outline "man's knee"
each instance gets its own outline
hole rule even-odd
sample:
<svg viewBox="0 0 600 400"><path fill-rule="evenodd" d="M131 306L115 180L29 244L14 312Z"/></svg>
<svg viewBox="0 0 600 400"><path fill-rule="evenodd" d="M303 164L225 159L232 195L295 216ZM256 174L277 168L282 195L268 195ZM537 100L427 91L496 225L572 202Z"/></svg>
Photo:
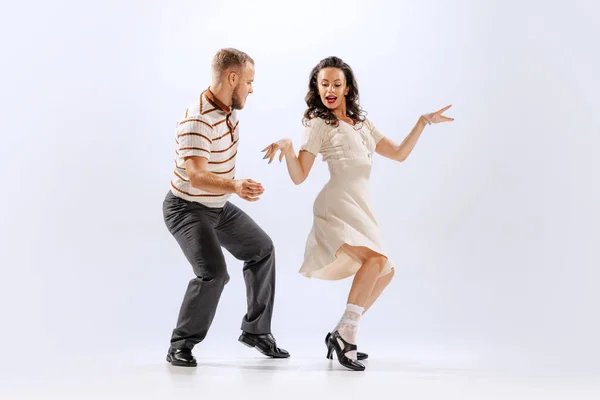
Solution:
<svg viewBox="0 0 600 400"><path fill-rule="evenodd" d="M222 266L218 268L199 268L197 274L197 278L203 282L216 284L225 286L229 281L230 277L225 266Z"/></svg>
<svg viewBox="0 0 600 400"><path fill-rule="evenodd" d="M270 256L274 253L274 244L270 237L266 234L261 237L256 246L253 252L252 260L260 260Z"/></svg>

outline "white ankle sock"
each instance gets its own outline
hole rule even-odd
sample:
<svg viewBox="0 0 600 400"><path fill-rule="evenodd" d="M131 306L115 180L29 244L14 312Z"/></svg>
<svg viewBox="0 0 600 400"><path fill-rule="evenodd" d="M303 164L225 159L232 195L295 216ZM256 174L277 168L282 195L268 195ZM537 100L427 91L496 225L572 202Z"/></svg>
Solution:
<svg viewBox="0 0 600 400"><path fill-rule="evenodd" d="M364 312L364 308L353 304L347 304L346 309L334 330L339 331L341 337L350 344L356 344L358 325L363 312ZM357 351L350 351L345 353L346 357L355 360L357 359ZM339 343L342 348L344 343Z"/></svg>
<svg viewBox="0 0 600 400"><path fill-rule="evenodd" d="M364 311L364 308L350 303L346 305L346 308L344 313L337 324L331 332L333 333L336 330L338 330L343 321L349 319L349 313L353 313L358 314L360 319Z"/></svg>

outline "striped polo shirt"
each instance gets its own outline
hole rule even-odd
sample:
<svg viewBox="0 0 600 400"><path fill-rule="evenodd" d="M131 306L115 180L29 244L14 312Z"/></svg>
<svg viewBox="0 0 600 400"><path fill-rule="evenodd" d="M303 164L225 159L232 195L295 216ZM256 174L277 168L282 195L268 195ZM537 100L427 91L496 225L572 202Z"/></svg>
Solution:
<svg viewBox="0 0 600 400"><path fill-rule="evenodd" d="M235 165L239 136L237 112L217 99L208 88L186 110L184 118L177 122L176 131L176 143L174 176L171 182L171 190L173 194L186 200L200 203L209 207L218 208L224 206L231 194L209 192L193 187L186 172L184 158L191 156L198 156L208 158L208 171L228 179L235 179Z"/></svg>

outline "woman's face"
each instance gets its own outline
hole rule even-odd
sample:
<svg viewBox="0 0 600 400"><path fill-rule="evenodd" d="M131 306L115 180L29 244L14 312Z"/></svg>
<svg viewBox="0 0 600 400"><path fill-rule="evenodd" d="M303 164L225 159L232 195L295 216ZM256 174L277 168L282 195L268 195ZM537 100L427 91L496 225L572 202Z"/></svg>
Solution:
<svg viewBox="0 0 600 400"><path fill-rule="evenodd" d="M345 105L345 97L348 93L348 89L343 71L338 68L322 68L317 75L317 83L321 99L324 105L329 109L334 110L343 105Z"/></svg>

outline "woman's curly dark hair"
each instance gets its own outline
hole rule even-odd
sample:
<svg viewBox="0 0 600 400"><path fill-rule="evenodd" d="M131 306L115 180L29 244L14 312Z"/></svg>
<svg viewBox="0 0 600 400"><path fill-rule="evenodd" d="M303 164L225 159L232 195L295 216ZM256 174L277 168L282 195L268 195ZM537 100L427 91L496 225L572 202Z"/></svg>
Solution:
<svg viewBox="0 0 600 400"><path fill-rule="evenodd" d="M309 90L305 97L305 100L308 107L304 114L303 123L306 126L310 120L314 118L319 117L325 120L327 124L338 127L339 121L332 111L323 104L319 92L317 78L320 71L325 68L337 68L343 71L348 89L348 93L346 97L347 116L351 118L356 124L365 120L365 113L361 108L359 104L359 95L357 83L353 72L350 66L341 59L332 55L320 61L312 70L310 74L309 86Z"/></svg>

